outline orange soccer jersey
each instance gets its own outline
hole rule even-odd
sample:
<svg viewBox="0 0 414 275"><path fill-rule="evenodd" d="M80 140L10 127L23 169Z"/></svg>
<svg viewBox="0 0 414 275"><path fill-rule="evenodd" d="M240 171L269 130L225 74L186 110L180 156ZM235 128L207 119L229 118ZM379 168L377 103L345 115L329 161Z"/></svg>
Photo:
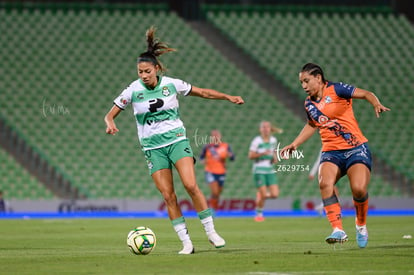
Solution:
<svg viewBox="0 0 414 275"><path fill-rule="evenodd" d="M230 147L228 143L220 143L218 144L207 144L203 149L201 154L200 159L205 159L205 171L215 174L226 174L226 167L225 163L227 158L233 159L234 156Z"/></svg>
<svg viewBox="0 0 414 275"><path fill-rule="evenodd" d="M305 103L305 107L309 122L319 128L319 132L322 140L322 151L328 151L349 149L360 145L368 141L361 131L355 118L352 106L352 95L356 87L346 84L329 82L324 86L322 99L318 101L314 101L309 97L306 98Z"/></svg>

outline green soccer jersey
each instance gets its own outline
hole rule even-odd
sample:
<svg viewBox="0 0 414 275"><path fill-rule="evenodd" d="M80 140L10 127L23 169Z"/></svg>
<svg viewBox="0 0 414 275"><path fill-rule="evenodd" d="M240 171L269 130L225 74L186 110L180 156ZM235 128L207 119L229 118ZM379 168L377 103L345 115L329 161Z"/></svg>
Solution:
<svg viewBox="0 0 414 275"><path fill-rule="evenodd" d="M176 95L188 95L191 90L191 85L181 80L164 76L160 76L157 85L154 89L150 89L139 79L131 83L113 102L120 108L124 109L130 104L132 104L134 115L136 119L139 141L144 151L164 147L182 140L187 139L184 125L179 116L179 103Z"/></svg>
<svg viewBox="0 0 414 275"><path fill-rule="evenodd" d="M253 167L253 173L260 174L270 174L274 173L274 168L272 162L277 143L277 139L271 135L269 142L265 142L261 136L256 136L252 141L249 150L260 154L269 151L270 153L262 156L254 160Z"/></svg>

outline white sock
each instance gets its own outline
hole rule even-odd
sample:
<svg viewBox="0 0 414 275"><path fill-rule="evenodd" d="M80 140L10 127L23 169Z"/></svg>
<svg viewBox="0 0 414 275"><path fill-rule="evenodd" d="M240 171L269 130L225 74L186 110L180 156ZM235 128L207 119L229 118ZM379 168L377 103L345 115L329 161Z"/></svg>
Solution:
<svg viewBox="0 0 414 275"><path fill-rule="evenodd" d="M173 226L179 238L183 243L187 243L189 242L191 243L190 235L189 235L187 227L185 223L180 223Z"/></svg>
<svg viewBox="0 0 414 275"><path fill-rule="evenodd" d="M203 219L201 219L201 222L204 227L204 229L207 235L215 232L214 224L212 216L210 216Z"/></svg>

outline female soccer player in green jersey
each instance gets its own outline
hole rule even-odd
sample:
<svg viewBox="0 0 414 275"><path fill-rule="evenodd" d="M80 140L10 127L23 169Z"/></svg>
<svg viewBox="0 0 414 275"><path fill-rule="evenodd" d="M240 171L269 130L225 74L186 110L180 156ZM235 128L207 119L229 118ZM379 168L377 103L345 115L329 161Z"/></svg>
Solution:
<svg viewBox="0 0 414 275"><path fill-rule="evenodd" d="M253 173L254 183L256 187L256 214L254 220L258 222L263 222L264 220L263 211L266 199L276 199L279 195L279 186L278 184L274 165L277 161L277 157L274 156L278 141L272 134L275 133L281 133L284 131L274 126L268 121L261 121L259 129L260 135L255 137L252 141L249 148L248 158L254 161L253 166Z"/></svg>
<svg viewBox="0 0 414 275"><path fill-rule="evenodd" d="M176 50L155 38L155 29L152 27L146 31L147 51L140 54L137 61L138 79L130 84L114 101L114 105L105 117L106 133L113 135L119 131L114 121L118 114L130 104L132 104L137 125L139 141L145 154L149 172L156 186L162 195L168 210L169 217L175 230L183 244L183 248L178 254L193 254L194 250L181 209L178 205L173 183L172 166L176 168L183 184L191 199L206 232L209 241L217 248L225 247L225 241L215 231L211 208L208 208L206 199L196 182L193 151L187 138L184 126L179 116L177 95L196 96L209 99L227 100L235 104L244 104L243 99L239 96L233 96L210 89L195 87L181 80L168 77L160 74L166 70L158 58L161 54Z"/></svg>

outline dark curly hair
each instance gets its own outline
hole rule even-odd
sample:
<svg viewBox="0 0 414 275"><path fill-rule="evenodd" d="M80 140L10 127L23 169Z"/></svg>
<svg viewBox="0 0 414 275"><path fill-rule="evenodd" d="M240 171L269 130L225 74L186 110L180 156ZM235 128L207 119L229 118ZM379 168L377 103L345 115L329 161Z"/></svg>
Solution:
<svg viewBox="0 0 414 275"><path fill-rule="evenodd" d="M321 67L318 65L314 63L306 63L302 68L301 72L306 72L313 76L321 75L321 77L324 84L325 82L326 84L327 80L324 75L324 73Z"/></svg>
<svg viewBox="0 0 414 275"><path fill-rule="evenodd" d="M137 63L144 62L150 62L154 64L159 66L161 72L164 72L166 69L162 63L158 60L158 56L168 52L176 51L176 49L172 48L171 48L165 43L161 41L159 41L159 39L155 37L156 28L152 25L146 32L147 50L139 55L138 60L137 58Z"/></svg>

